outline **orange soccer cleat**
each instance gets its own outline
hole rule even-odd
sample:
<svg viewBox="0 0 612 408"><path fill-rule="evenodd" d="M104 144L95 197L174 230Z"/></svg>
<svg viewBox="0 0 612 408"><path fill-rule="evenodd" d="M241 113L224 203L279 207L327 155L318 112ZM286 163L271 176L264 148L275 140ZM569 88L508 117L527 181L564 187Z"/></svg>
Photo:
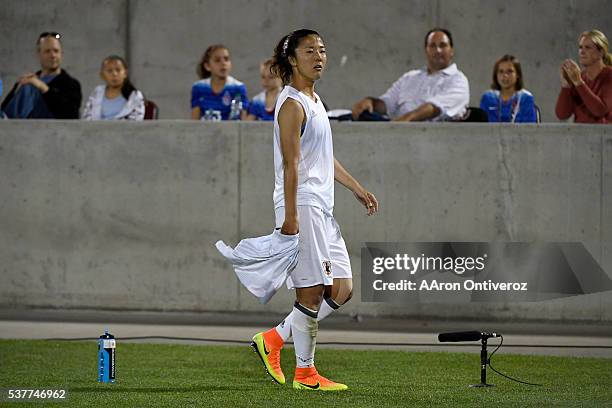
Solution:
<svg viewBox="0 0 612 408"><path fill-rule="evenodd" d="M272 329L265 332L258 333L254 336L251 345L259 356L268 374L279 384L285 384L286 381L280 365L280 352L284 343L275 328Z"/></svg>
<svg viewBox="0 0 612 408"><path fill-rule="evenodd" d="M347 390L348 386L344 384L334 382L318 374L316 367L296 368L295 376L293 382L293 389L306 390L329 391L340 391Z"/></svg>

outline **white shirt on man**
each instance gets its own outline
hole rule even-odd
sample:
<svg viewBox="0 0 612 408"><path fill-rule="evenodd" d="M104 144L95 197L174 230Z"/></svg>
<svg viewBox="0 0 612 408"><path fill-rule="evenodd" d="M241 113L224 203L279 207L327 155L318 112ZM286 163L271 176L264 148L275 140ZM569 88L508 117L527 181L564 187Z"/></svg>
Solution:
<svg viewBox="0 0 612 408"><path fill-rule="evenodd" d="M274 153L275 187L273 196L274 208L284 207L284 173L282 153L280 143L280 131L278 121L278 113L285 100L289 98L293 99L300 103L306 115L306 123L300 139L300 155L298 166L297 205L305 205L318 207L332 214L334 203L334 161L332 135L330 124L325 108L319 96L315 94L316 102L303 93L290 86L285 86L277 100L274 118Z"/></svg>
<svg viewBox="0 0 612 408"><path fill-rule="evenodd" d="M464 114L469 103L469 84L467 78L457 67L454 63L444 69L429 75L427 67L409 71L400 77L380 98L385 102L388 114L394 119L414 110L425 103L430 103L440 109L440 114L430 120L437 121L459 119Z"/></svg>

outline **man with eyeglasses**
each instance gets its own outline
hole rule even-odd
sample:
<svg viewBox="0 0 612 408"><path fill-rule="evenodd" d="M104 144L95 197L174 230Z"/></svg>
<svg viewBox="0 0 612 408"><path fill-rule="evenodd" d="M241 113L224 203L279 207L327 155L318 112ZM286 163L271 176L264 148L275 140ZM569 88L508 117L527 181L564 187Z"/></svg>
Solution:
<svg viewBox="0 0 612 408"><path fill-rule="evenodd" d="M18 80L2 103L1 108L8 118L23 119L78 119L82 96L80 83L61 68L63 53L60 34L55 32L43 32L37 40L37 52L42 69L35 73L25 73Z"/></svg>
<svg viewBox="0 0 612 408"><path fill-rule="evenodd" d="M427 65L421 68L412 70L406 73L401 77L379 98L367 97L356 103L352 108L352 115L354 120L364 120L363 115L368 116L373 113L389 115L395 121L440 121L461 119L465 112L469 102L469 84L467 78L457 67L453 61L454 53L452 34L447 30L442 28L433 28L425 36L425 52L427 59Z"/></svg>

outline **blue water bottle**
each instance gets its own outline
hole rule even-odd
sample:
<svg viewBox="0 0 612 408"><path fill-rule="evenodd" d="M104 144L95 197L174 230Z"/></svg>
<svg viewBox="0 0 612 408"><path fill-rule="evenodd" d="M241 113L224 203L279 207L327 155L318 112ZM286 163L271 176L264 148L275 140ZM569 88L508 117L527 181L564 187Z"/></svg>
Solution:
<svg viewBox="0 0 612 408"><path fill-rule="evenodd" d="M115 352L116 346L115 337L106 329L103 335L99 336L98 349L98 382L111 383L115 383Z"/></svg>

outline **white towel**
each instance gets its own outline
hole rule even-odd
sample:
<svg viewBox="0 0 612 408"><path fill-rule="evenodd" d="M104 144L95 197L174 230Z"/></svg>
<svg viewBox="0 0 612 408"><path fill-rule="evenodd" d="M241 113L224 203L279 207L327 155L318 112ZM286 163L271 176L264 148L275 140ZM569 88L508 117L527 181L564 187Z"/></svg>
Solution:
<svg viewBox="0 0 612 408"><path fill-rule="evenodd" d="M236 274L241 283L263 304L267 303L270 299L284 283L286 279L296 266L299 249L298 243L299 235L282 235L279 230L274 230L272 234L259 237L244 239L233 249L221 241L217 241L215 245L219 251L233 266Z"/></svg>

